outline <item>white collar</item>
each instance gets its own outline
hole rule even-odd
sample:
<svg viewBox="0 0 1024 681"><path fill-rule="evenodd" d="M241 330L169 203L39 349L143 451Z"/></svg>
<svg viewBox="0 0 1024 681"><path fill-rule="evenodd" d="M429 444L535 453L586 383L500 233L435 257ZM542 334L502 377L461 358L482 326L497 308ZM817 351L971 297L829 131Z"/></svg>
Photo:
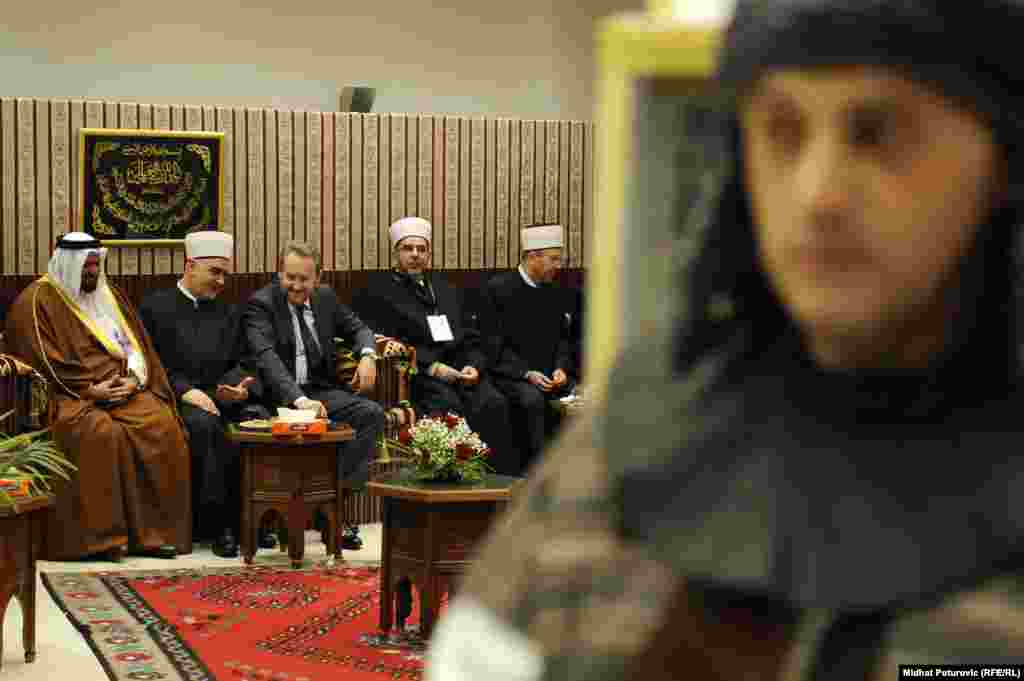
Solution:
<svg viewBox="0 0 1024 681"><path fill-rule="evenodd" d="M194 295L185 287L183 283L183 279L179 279L177 285L180 292L193 302L194 306L198 308L198 301Z"/></svg>
<svg viewBox="0 0 1024 681"><path fill-rule="evenodd" d="M519 273L522 278L527 285L534 288L539 288L537 284L530 278L522 266L523 265L519 265L518 268Z"/></svg>

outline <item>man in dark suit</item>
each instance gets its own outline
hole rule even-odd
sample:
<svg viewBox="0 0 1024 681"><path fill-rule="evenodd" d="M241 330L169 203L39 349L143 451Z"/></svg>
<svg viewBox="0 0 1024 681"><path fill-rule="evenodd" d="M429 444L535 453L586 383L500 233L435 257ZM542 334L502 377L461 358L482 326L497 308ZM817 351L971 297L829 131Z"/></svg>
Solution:
<svg viewBox="0 0 1024 681"><path fill-rule="evenodd" d="M331 287L319 285L321 270L320 252L314 245L291 240L282 247L279 280L254 293L247 305L244 322L249 349L259 370L262 382L274 406L314 410L322 417L349 424L356 432L355 440L343 445L344 456L339 457L338 482L355 489L368 479L368 465L384 425L384 412L379 404L358 394L372 391L376 380L376 359L374 334L348 307L340 303ZM337 360L334 337L348 339L361 357L356 373L348 386L339 385L335 373ZM359 549L358 527L347 528L342 544L343 549Z"/></svg>
<svg viewBox="0 0 1024 681"><path fill-rule="evenodd" d="M543 448L548 435L553 434L559 420L556 410L548 408L547 401L567 395L574 385L569 376L571 357L565 296L552 284L561 265L563 230L560 225L539 225L523 229L521 235L523 254L520 266L513 272L496 276L487 283L484 315L484 333L490 370L495 384L506 396L513 411L513 419L525 441L523 459L520 463L520 473L535 460Z"/></svg>
<svg viewBox="0 0 1024 681"><path fill-rule="evenodd" d="M432 226L426 219L407 216L391 225L390 238L396 254L396 267L392 272L380 272L353 300L354 309L378 332L416 347L418 371L411 379L412 401L418 413L427 416L450 412L465 416L470 426L492 450L491 464L499 474L514 474L518 464L518 450L510 440L507 401L486 376L486 358L478 330L469 318L459 292L442 276L430 272Z"/></svg>

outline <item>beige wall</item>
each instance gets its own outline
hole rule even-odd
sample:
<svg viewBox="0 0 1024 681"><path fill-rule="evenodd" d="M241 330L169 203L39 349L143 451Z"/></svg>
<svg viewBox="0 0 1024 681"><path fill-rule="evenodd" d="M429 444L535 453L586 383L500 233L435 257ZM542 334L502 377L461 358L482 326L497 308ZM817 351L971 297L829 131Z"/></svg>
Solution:
<svg viewBox="0 0 1024 681"><path fill-rule="evenodd" d="M593 118L594 20L609 13L643 7L643 0L479 0L354 2L342 0L142 0L136 2L34 0L6 3L0 21L0 70L3 96L98 99L147 102L335 110L340 85L363 84L378 88L375 111L480 114L537 118L586 119Z"/></svg>

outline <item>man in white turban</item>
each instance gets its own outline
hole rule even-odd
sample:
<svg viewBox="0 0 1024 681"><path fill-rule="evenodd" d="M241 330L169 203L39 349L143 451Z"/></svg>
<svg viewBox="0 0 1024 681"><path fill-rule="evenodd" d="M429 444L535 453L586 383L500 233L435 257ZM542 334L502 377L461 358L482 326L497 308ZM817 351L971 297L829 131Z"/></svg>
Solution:
<svg viewBox="0 0 1024 681"><path fill-rule="evenodd" d="M571 386L568 372L572 363L569 326L566 320L568 296L553 283L561 266L563 229L561 225L545 224L524 228L521 232L522 259L516 271L496 276L487 283L483 326L490 370L495 384L506 396L512 410L512 421L523 438L521 458L513 474L521 474L539 455L548 436L553 434L559 420L556 410L548 409L546 401L566 395Z"/></svg>
<svg viewBox="0 0 1024 681"><path fill-rule="evenodd" d="M395 255L394 270L372 275L367 287L355 295L353 305L359 315L379 333L396 338L416 348L418 371L411 379L411 397L417 413L426 416L454 413L465 416L471 428L476 431L492 450L491 465L500 473L510 467L518 457L518 448L509 447L508 408L506 400L486 375L486 357L478 329L468 313L461 291L451 285L445 277L430 270L431 258L432 226L426 219L406 216L391 225L389 236Z"/></svg>
<svg viewBox="0 0 1024 681"><path fill-rule="evenodd" d="M52 389L49 418L55 444L79 468L70 482L57 481L57 510L48 516L44 557L53 560L74 559L101 553L119 561L125 550L164 557L191 552L191 532L188 446L167 376L147 332L124 294L108 283L103 269L107 250L88 234L74 232L59 239L45 275L27 287L10 307L6 322L6 342L13 353L27 360L50 381Z"/></svg>
<svg viewBox="0 0 1024 681"><path fill-rule="evenodd" d="M194 504L193 529L198 539L210 541L214 555L227 558L238 556L240 494L237 450L225 442L224 429L227 422L270 417L269 411L258 402L262 390L256 379L257 370L246 362L244 331L241 324L241 306L224 301L222 295L234 261L234 240L231 234L203 229L186 235L184 274L175 287L150 292L140 306L139 312L166 369L181 415L189 434ZM260 544L264 547L273 546L272 539L263 535Z"/></svg>

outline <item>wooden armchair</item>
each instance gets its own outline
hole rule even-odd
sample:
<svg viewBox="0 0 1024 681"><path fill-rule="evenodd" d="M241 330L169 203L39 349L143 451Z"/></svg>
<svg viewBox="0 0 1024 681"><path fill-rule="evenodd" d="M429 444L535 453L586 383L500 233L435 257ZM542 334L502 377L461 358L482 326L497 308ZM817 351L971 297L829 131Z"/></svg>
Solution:
<svg viewBox="0 0 1024 681"><path fill-rule="evenodd" d="M0 331L0 432L10 436L45 427L47 421L48 385L46 379L30 366L7 352L4 334Z"/></svg>
<svg viewBox="0 0 1024 681"><path fill-rule="evenodd" d="M415 420L415 414L411 407L401 403L410 401L410 378L416 364L416 351L414 347L401 345L396 339L377 334L376 339L376 350L379 357L377 364L377 380L374 390L369 397L380 404L386 411L386 420L385 433L390 436L396 435L398 430L407 425L411 425ZM338 355L337 378L342 383L350 381L355 372L358 361L351 349L347 347L341 339L335 338Z"/></svg>

